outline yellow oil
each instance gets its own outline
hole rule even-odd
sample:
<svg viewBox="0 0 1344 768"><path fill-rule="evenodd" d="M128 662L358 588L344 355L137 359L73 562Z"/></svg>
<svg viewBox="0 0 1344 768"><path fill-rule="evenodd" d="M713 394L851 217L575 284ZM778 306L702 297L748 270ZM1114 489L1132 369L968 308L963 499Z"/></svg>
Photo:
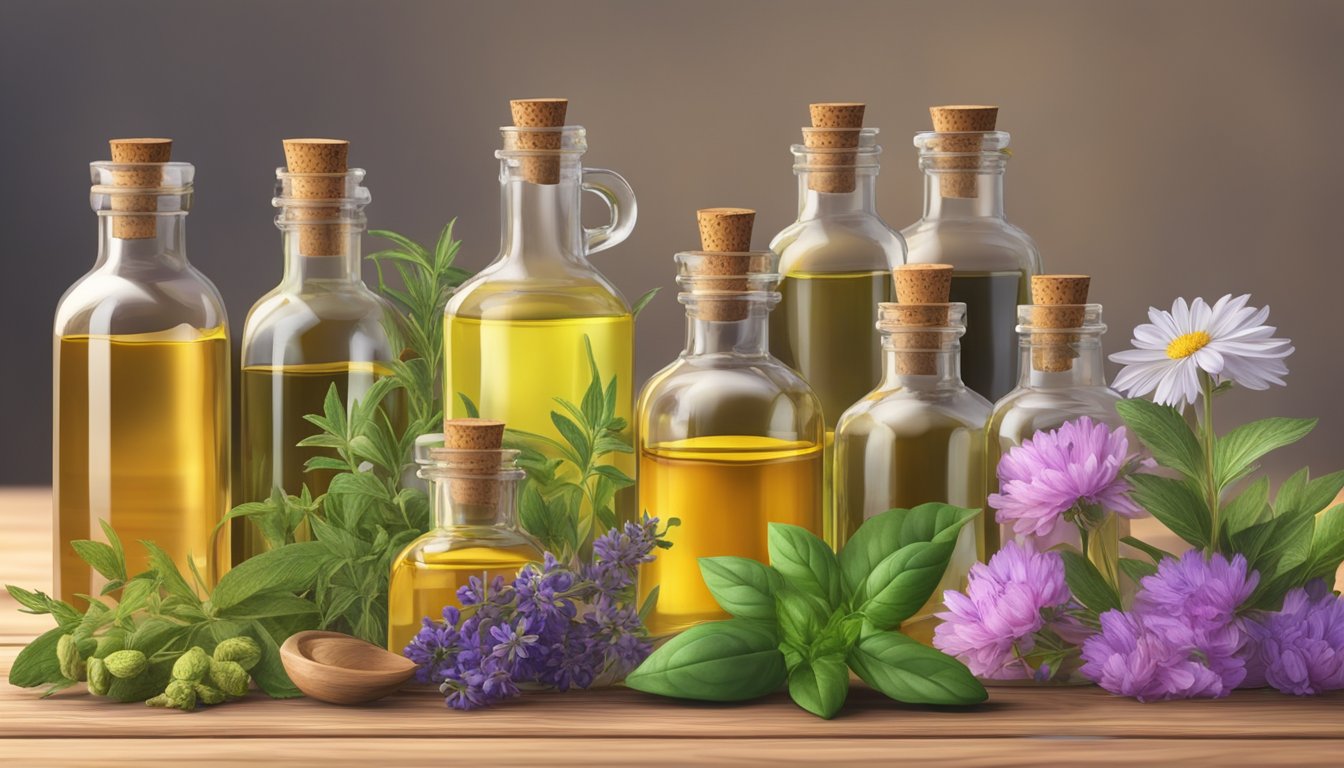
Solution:
<svg viewBox="0 0 1344 768"><path fill-rule="evenodd" d="M166 334L64 336L58 340L55 391L56 592L62 600L73 601L77 593L96 595L104 582L70 548L70 540L103 538L98 520L108 520L124 544L129 575L145 571L149 562L139 540L151 540L168 553L190 582L188 560L211 583L227 568L227 535L213 540L213 529L229 506L229 344L222 326L185 341Z"/></svg>
<svg viewBox="0 0 1344 768"><path fill-rule="evenodd" d="M305 471L305 463L312 457L332 454L329 449L298 447L299 441L320 431L305 419L306 415L322 413L325 397L333 383L345 405L362 396L377 379L391 374L385 366L371 362L335 362L281 366L245 366L241 374L241 437L239 485L235 490L235 504L268 499L275 487L296 496L306 484L314 497L324 493L336 472L332 470ZM265 549L265 543L256 527L240 518L233 525L233 562L237 563ZM395 425L405 418L398 408L400 400L394 392L385 402Z"/></svg>
<svg viewBox="0 0 1344 768"><path fill-rule="evenodd" d="M706 436L677 441L640 450L640 508L663 519L680 518L681 524L668 532L671 549L657 550L657 560L642 567L640 575L640 601L656 586L660 588L657 604L645 623L653 636L662 636L677 632L701 622L727 618L703 583L698 561L702 557L732 555L768 562L767 523L776 522L802 526L818 536L822 535L822 445L753 436Z"/></svg>
<svg viewBox="0 0 1344 768"><path fill-rule="evenodd" d="M398 559L391 572L389 587L389 630L388 649L399 653L418 632L425 617L440 619L445 606L460 606L456 591L474 576L491 579L499 575L510 581L523 566L538 559L536 547L522 543L508 547L469 547L441 552L427 552L416 541Z"/></svg>

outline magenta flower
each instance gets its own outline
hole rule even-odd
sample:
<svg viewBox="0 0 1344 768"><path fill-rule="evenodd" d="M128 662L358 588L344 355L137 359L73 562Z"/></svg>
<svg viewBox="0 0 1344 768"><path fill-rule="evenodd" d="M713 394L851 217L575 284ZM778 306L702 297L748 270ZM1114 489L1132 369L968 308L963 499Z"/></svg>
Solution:
<svg viewBox="0 0 1344 768"><path fill-rule="evenodd" d="M1099 522L1100 513L1109 510L1128 518L1140 517L1144 512L1128 496L1130 485L1125 478L1137 468L1139 462L1130 452L1125 428L1112 429L1107 425L1083 416L1052 431L1040 431L1004 455L997 467L1000 491L989 496L988 502L996 511L999 524L1011 523L1016 534L1022 536L1050 537L1061 520L1068 518L1088 527L1088 520Z"/></svg>
<svg viewBox="0 0 1344 768"><path fill-rule="evenodd" d="M1008 542L985 564L975 564L970 571L966 594L950 590L944 593L945 611L936 615L942 621L935 629L933 643L936 648L961 660L977 676L987 679L1028 679L1034 674L1022 657L1035 646L1035 634L1061 614L1072 597L1065 583L1063 561L1056 552L1038 552L1029 544Z"/></svg>
<svg viewBox="0 0 1344 768"><path fill-rule="evenodd" d="M1332 690L1344 689L1344 600L1333 594L1324 582L1319 580L1288 592L1281 610L1245 623L1251 639L1247 662L1249 671L1245 687L1257 687L1267 684L1283 693L1295 695L1313 695Z"/></svg>
<svg viewBox="0 0 1344 768"><path fill-rule="evenodd" d="M1135 698L1143 702L1176 698L1216 697L1226 695L1229 691L1220 675L1202 664L1187 652L1169 642L1164 635L1151 631L1137 614L1111 610L1100 615L1102 632L1083 643L1081 673L1111 693Z"/></svg>

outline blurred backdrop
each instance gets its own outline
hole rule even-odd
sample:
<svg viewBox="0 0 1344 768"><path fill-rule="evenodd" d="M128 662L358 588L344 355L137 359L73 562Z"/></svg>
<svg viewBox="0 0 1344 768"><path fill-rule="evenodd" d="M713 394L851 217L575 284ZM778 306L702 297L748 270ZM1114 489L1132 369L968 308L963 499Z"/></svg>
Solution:
<svg viewBox="0 0 1344 768"><path fill-rule="evenodd" d="M5 257L0 288L1 359L0 484L46 484L50 476L51 322L61 292L94 264L97 221L88 206L88 161L107 158L110 136L167 136L175 139L174 158L197 166L197 193L188 228L189 258L216 282L226 298L236 345L249 305L278 281L283 263L270 198L285 136L349 138L351 164L369 169L369 223L430 242L448 219L457 217L463 266L476 270L494 257L498 246L497 147L509 97L568 96L570 121L589 128L588 164L624 173L639 195L639 223L631 239L594 260L632 299L654 285L665 289L638 321L638 373L644 379L679 352L685 327L674 293L672 253L696 245L695 208L727 205L757 208L756 247L794 219L796 194L788 145L798 140L810 100L863 100L885 146L877 206L891 226L902 228L920 215L922 188L910 137L929 126L929 104L998 103L1000 127L1014 136L1006 187L1008 217L1036 238L1049 271L1089 273L1110 325L1107 350L1122 350L1150 303L1168 308L1174 297L1249 292L1297 347L1287 390L1230 395L1224 422L1268 415L1321 416L1318 432L1270 462L1276 475L1308 462L1318 473L1342 467L1340 389L1344 363L1337 321L1344 266L1339 225L1344 158L1333 140L1344 119L1344 2L1258 2L888 2L764 0L649 2L349 2L89 2L6 0L0 8L0 246Z"/></svg>

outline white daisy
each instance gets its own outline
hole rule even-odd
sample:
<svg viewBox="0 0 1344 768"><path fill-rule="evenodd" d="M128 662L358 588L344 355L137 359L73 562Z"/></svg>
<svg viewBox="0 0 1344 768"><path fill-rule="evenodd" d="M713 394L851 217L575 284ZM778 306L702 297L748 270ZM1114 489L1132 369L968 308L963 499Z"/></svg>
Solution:
<svg viewBox="0 0 1344 768"><path fill-rule="evenodd" d="M1196 402L1201 390L1199 371L1209 374L1215 382L1230 381L1249 389L1264 390L1272 384L1283 385L1288 369L1283 360L1294 351L1289 339L1273 338L1276 328L1262 324L1268 318L1269 308L1246 307L1249 294L1234 298L1227 294L1211 307L1200 297L1188 304L1181 297L1175 301L1170 312L1149 308L1149 322L1134 329L1133 349L1111 355L1110 359L1125 366L1114 381L1114 387L1132 397L1139 397L1155 390L1154 402L1178 407Z"/></svg>

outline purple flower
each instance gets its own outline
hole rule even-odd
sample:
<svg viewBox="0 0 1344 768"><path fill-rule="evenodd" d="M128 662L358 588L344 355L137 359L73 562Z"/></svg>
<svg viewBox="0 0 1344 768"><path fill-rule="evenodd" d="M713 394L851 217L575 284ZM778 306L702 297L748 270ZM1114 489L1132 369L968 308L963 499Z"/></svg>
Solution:
<svg viewBox="0 0 1344 768"><path fill-rule="evenodd" d="M1035 646L1035 635L1051 621L1060 617L1071 596L1065 583L1063 561L1056 552L1036 552L1031 543L1009 542L985 564L971 566L966 594L949 590L944 593L945 611L936 615L942 621L935 629L933 643L935 647L963 661L975 675L988 679L1025 679L1031 677L1029 666L1021 657Z"/></svg>
<svg viewBox="0 0 1344 768"><path fill-rule="evenodd" d="M1101 511L1109 510L1130 519L1144 513L1128 496L1131 487L1125 477L1138 467L1138 460L1130 453L1126 430L1122 427L1112 431L1108 425L1083 417L1048 432L1042 430L1004 455L996 468L1001 492L989 495L988 502L996 511L999 524L1012 524L1016 535L1048 537L1067 513L1081 524Z"/></svg>
<svg viewBox="0 0 1344 768"><path fill-rule="evenodd" d="M1332 593L1324 581L1317 580L1302 588L1292 589L1285 598L1282 610L1246 621L1246 629L1251 639L1248 661L1248 688L1267 684L1285 694L1310 695L1344 688L1344 600Z"/></svg>
<svg viewBox="0 0 1344 768"><path fill-rule="evenodd" d="M1202 664L1187 651L1171 644L1163 634L1150 631L1138 615L1112 610L1100 615L1102 632L1086 640L1083 645L1081 673L1111 693L1147 701L1176 698L1215 697L1225 695L1231 690L1219 674Z"/></svg>
<svg viewBox="0 0 1344 768"><path fill-rule="evenodd" d="M456 656L461 647L458 642L458 636L456 626L456 608L446 608L444 614L446 620L451 610L454 616L452 623L444 624L425 618L421 629L405 648L402 653L417 665L416 680L423 684L440 684L447 678L448 672L456 662Z"/></svg>
<svg viewBox="0 0 1344 768"><path fill-rule="evenodd" d="M503 624L492 627L489 632L495 643L492 647L492 655L506 664L512 666L535 655L540 655L540 650L537 646L539 635L527 633L526 620L520 618L515 625Z"/></svg>

